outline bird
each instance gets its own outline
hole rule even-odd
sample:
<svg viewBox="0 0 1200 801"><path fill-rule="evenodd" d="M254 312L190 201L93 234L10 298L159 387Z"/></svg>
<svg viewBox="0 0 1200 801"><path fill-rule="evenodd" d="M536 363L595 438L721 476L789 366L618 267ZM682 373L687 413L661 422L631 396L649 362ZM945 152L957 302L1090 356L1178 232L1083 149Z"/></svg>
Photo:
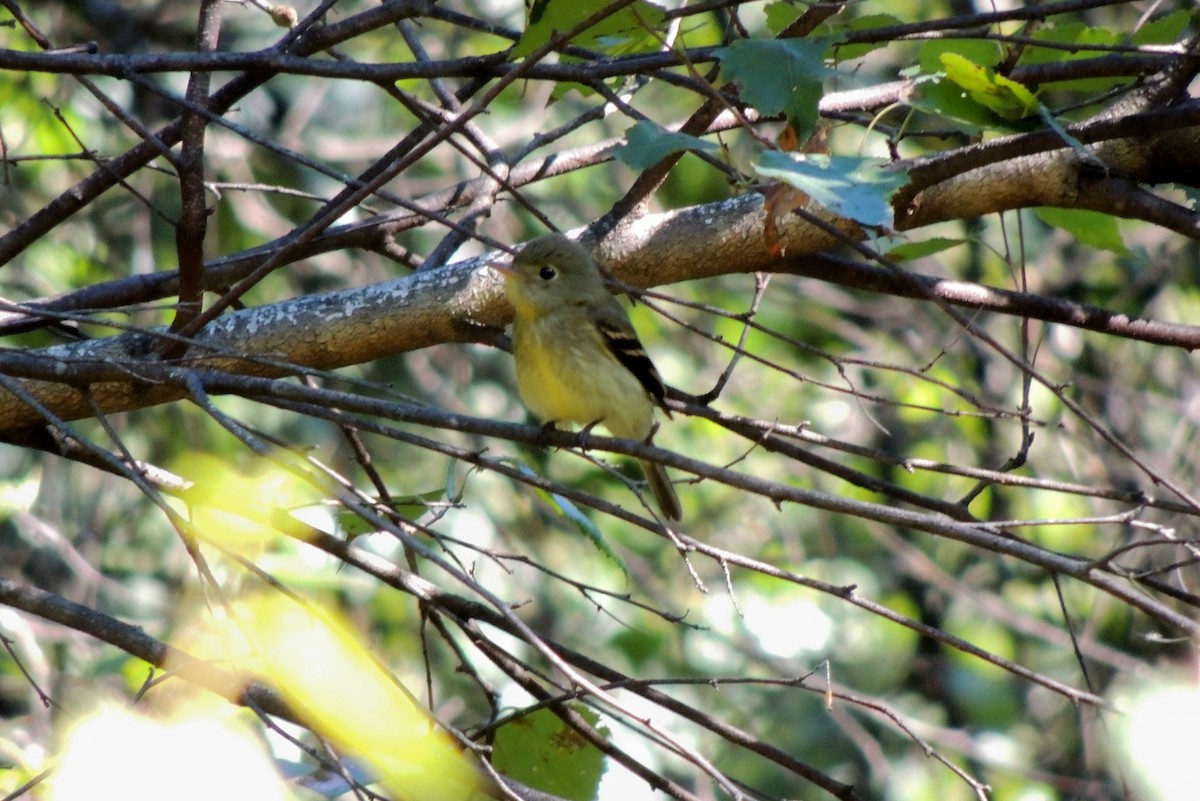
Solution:
<svg viewBox="0 0 1200 801"><path fill-rule="evenodd" d="M607 289L598 266L586 249L562 234L552 234L528 241L515 255L510 266L491 263L504 277L506 294L515 312L512 339L518 391L529 411L546 424L575 423L588 428L601 423L616 437L649 442L655 428L655 406L662 408L669 418L663 381L639 339L626 310ZM637 460L661 512L669 521L681 521L682 511L677 494L662 464Z"/></svg>

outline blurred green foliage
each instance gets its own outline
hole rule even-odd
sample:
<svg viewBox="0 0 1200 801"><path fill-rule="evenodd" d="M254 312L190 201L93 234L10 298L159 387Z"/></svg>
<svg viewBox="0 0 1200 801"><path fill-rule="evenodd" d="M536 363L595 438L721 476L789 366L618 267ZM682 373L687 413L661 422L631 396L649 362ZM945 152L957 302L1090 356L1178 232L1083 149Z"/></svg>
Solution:
<svg viewBox="0 0 1200 801"><path fill-rule="evenodd" d="M934 637L937 631L1082 692L1103 693L1115 678L1185 654L1136 609L1023 562L916 531L752 495L707 479L681 480L688 535L728 554L726 561L396 438L361 433L379 487L343 432L329 422L231 395L213 400L221 412L273 443L328 466L365 500L390 493L395 521L506 604L532 631L638 679L658 680L664 693L876 798L958 800L980 795L929 752L991 786L990 799L1118 798L1119 791L1086 745L1098 727L1070 699ZM1148 486L1145 475L1045 390L929 304L780 273L770 277L747 331L755 278L741 274L677 285L632 312L643 341L670 385L695 395L715 387L745 333L737 363L714 409L769 425L803 426L829 442L794 440L799 448L862 474L856 483L690 416L663 423L658 445L756 477L858 500L893 503L869 484L880 480L999 522L1048 551L1097 558L1138 538L1140 529L1111 517L1131 507L1083 492L1059 492L916 468L903 460L996 471L1020 454L1009 476L1129 492ZM1096 55L1082 46L1170 44L1195 28L1190 8L1171 8L1137 27L1139 9L1124 3L1035 25L998 26L995 37L844 42L879 28L946 17L962 3L859 3L823 23L811 41L770 40L809 9L801 3L744 4L736 21L718 14L683 21L675 47L722 46L723 81L766 115L782 115L807 139L821 92L911 78L916 94L894 108L821 122L835 159L912 158L1042 123L1026 100L1049 107L1064 123L1086 117L1134 76L1090 78L1025 88L1017 103L982 103L1003 64L1057 64ZM9 447L0 456L0 573L72 597L167 640L212 601L197 583L198 567L166 515L129 481L61 458ZM393 91L434 104L431 82L413 79L386 86L297 75L277 78L245 97L227 117L275 148L214 124L208 132L208 258L229 257L287 235L419 123ZM892 256L914 272L1073 299L1131 314L1187 322L1197 315L1196 245L1153 225L1076 210L1040 210L895 235ZM1196 369L1186 352L982 313L970 319L999 344L1033 364L1119 440L1185 488L1196 483ZM445 721L470 733L491 728L505 704L533 703L508 675L460 638L441 634L425 604L296 540L280 538L253 565L299 593L338 603L379 655ZM3 265L0 297L21 302L177 268L174 222L181 202L173 169L160 158ZM0 71L0 119L6 152L0 198L0 229L10 230L141 139L66 75ZM383 398L412 398L456 414L523 421L507 355L495 348L442 345L320 377ZM73 425L83 438L200 482L262 459L202 407L184 402ZM0 623L60 705L70 706L105 688L136 693L146 668L79 634L49 633L26 620ZM191 4L113 4L121 24L102 25L83 4L45 2L25 8L59 45L94 40L101 52L155 53L191 49ZM490 103L480 128L506 153L613 100L566 80L514 82ZM432 59L491 55L519 40L509 60L533 53L564 23L528 27L522 5L462 3L475 28L432 18L412 27ZM475 435L419 429L639 513L616 456L530 449ZM597 163L521 187L522 201L565 230L600 219L654 160ZM412 266L380 246L321 252L276 272L245 299L252 306L406 275ZM681 159L652 200L658 209L718 201L744 188L758 157L787 158L736 129L703 140L723 170L690 154ZM543 155L680 124L704 99L652 73L605 84L646 119L605 112L541 151ZM821 797L791 772L678 717L654 710L720 769L764 797ZM30 762L52 730L14 659L0 659L0 740ZM662 49L669 22L638 2L615 28L578 41L563 66ZM151 129L174 118L183 75L150 73L147 85L103 77L96 83ZM712 779L605 709L606 735L644 764L704 797ZM408 201L479 175L476 160L440 146L386 187ZM446 580L446 574L367 523L333 517L329 527L372 555ZM281 33L251 5L227 4L222 50L269 48ZM169 301L87 315L82 329L93 337L170 320ZM363 64L413 61L413 52L393 26L355 36L345 50ZM539 217L506 198L476 230L511 244L545 231ZM388 245L428 256L448 230L433 222L395 233ZM230 590L260 582L232 560L210 552L215 575ZM1192 517L1156 508L1140 522L1192 538ZM527 758L573 734L557 728L503 748ZM527 643L503 634L514 657L561 680ZM30 772L12 755L0 768L0 792L11 792ZM39 348L59 339L46 329L6 338L8 348ZM604 4L537 3L575 20ZM33 49L18 26L0 27L0 47ZM396 207L373 197L352 215L357 221ZM596 787L600 755L588 745L587 788ZM346 19L370 6L346 1L335 15ZM892 619L850 602L851 595L890 611ZM320 162L326 175L300 165L292 152ZM783 126L776 120L757 129L771 142ZM1152 554L1142 567L1157 570L1173 560ZM1089 674L1074 658L1067 616Z"/></svg>

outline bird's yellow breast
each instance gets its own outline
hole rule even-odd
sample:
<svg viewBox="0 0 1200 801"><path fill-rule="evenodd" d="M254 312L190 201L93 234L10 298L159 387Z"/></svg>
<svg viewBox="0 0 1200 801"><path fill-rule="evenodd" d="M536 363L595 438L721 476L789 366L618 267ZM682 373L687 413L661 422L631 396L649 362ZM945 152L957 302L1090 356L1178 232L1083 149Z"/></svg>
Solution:
<svg viewBox="0 0 1200 801"><path fill-rule="evenodd" d="M522 399L533 414L544 422L566 422L585 425L601 421L614 436L641 440L650 435L653 424L653 404L638 379L613 356L582 309L566 309L533 319L522 319L519 313L512 332L518 386ZM564 320L559 314L579 317Z"/></svg>

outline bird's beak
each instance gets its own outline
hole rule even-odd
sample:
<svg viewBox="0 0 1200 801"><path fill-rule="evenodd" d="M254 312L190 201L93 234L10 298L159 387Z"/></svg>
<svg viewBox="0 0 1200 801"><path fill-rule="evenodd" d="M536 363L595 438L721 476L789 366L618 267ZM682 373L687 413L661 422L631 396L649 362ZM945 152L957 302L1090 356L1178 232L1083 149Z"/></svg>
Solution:
<svg viewBox="0 0 1200 801"><path fill-rule="evenodd" d="M503 263L496 261L488 261L487 266L499 273L506 279L517 279L521 278L521 274L514 270L510 263Z"/></svg>

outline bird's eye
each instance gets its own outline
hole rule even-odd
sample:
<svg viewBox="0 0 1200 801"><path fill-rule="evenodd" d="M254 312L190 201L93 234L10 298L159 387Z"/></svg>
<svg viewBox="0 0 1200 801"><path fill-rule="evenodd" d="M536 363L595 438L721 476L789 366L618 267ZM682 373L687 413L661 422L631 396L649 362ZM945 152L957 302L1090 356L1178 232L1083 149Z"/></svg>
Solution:
<svg viewBox="0 0 1200 801"><path fill-rule="evenodd" d="M552 266L547 265L540 268L538 274L542 280L548 281L557 277L558 271Z"/></svg>

